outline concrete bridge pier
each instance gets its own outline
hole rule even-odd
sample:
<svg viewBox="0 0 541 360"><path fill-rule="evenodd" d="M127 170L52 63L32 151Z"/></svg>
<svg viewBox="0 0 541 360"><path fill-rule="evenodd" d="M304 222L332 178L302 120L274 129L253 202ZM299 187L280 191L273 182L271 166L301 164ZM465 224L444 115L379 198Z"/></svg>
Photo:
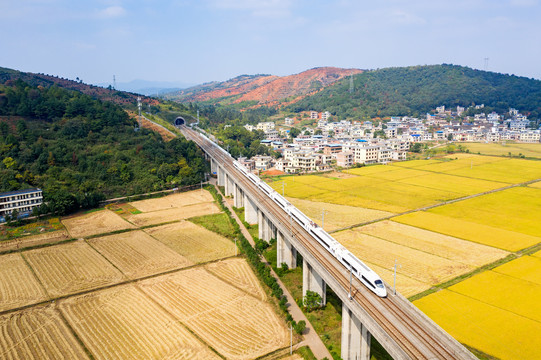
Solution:
<svg viewBox="0 0 541 360"><path fill-rule="evenodd" d="M322 306L326 304L326 284L319 274L318 275L311 265L305 260L303 262L303 297L306 296L306 291L312 291L318 293L321 297L321 304Z"/></svg>
<svg viewBox="0 0 541 360"><path fill-rule="evenodd" d="M226 173L224 169L222 167L218 166L217 173L217 180L218 186L225 186L225 182Z"/></svg>
<svg viewBox="0 0 541 360"><path fill-rule="evenodd" d="M210 158L210 161L211 171L214 175L215 172L217 176L218 173L218 165L216 161L214 159Z"/></svg>
<svg viewBox="0 0 541 360"><path fill-rule="evenodd" d="M270 242L273 232L273 227L274 227L271 221L267 218L263 212L259 211L258 212L258 223L259 227L258 230L259 232L258 237L262 240L267 241L265 242Z"/></svg>
<svg viewBox="0 0 541 360"><path fill-rule="evenodd" d="M225 194L226 196L230 196L234 195L234 190L235 184L231 176L226 173L225 180Z"/></svg>
<svg viewBox="0 0 541 360"><path fill-rule="evenodd" d="M280 231L277 231L277 266L280 267L282 263L285 263L288 267L290 269L296 268L297 264L296 260L297 256L297 251L292 245L290 240L285 237Z"/></svg>
<svg viewBox="0 0 541 360"><path fill-rule="evenodd" d="M341 358L345 360L370 360L370 355L371 335L367 329L355 315L351 312L346 303L342 303L342 323L341 346Z"/></svg>
<svg viewBox="0 0 541 360"><path fill-rule="evenodd" d="M249 224L257 224L258 222L258 209L256 203L249 197L245 194L244 193L244 198L243 203L244 201L245 215L245 221Z"/></svg>
<svg viewBox="0 0 541 360"><path fill-rule="evenodd" d="M236 208L240 208L244 207L244 194L241 188L235 183L234 186L234 205Z"/></svg>

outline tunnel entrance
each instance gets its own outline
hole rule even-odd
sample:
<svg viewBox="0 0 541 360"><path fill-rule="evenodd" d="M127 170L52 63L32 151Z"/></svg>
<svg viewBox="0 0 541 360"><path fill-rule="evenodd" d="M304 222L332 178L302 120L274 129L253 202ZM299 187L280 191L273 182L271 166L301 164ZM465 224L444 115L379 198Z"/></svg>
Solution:
<svg viewBox="0 0 541 360"><path fill-rule="evenodd" d="M174 125L177 126L185 125L186 124L186 120L182 117L177 117L175 120Z"/></svg>

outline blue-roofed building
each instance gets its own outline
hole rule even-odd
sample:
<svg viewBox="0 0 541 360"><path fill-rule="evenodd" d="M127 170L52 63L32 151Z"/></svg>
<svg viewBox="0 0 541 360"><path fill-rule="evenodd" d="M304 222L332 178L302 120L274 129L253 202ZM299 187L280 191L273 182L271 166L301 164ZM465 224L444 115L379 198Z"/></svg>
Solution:
<svg viewBox="0 0 541 360"><path fill-rule="evenodd" d="M36 188L28 189L8 192L0 193L0 222L4 222L6 215L11 215L16 210L20 217L28 217L32 212L33 208L40 206L43 201L42 189Z"/></svg>

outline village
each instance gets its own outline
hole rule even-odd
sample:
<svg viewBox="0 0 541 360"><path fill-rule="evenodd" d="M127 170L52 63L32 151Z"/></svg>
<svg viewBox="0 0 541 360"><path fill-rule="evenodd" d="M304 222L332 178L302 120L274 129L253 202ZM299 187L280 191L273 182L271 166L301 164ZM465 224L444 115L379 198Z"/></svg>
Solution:
<svg viewBox="0 0 541 360"><path fill-rule="evenodd" d="M505 115L494 112L487 114L483 112L484 105L475 105L471 107L476 113L472 116L464 116L466 109L459 106L450 111L443 106L437 107L433 113L427 113L425 118L405 117L392 117L387 121L351 121L345 120L333 121L331 113L311 111L301 115L313 121L315 127L303 127L298 136L291 136L291 131L298 122L295 118L287 117L281 122L261 122L254 126L249 124L243 126L250 131L259 130L265 133L265 139L261 143L270 147L281 156L277 158L263 155L254 156L250 159L240 157L239 161L248 169L257 172L263 172L271 169L289 174L327 171L334 167L341 168L370 164L386 164L393 161L402 161L407 159L407 154L416 143L479 142L503 143L507 141L537 143L541 142L541 130L530 129L530 120L512 107Z"/></svg>

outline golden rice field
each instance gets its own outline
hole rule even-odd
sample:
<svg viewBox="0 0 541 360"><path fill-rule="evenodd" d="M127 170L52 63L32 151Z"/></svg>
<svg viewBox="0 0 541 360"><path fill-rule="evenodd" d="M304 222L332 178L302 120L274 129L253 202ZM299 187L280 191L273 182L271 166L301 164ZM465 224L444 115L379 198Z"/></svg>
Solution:
<svg viewBox="0 0 541 360"><path fill-rule="evenodd" d="M528 181L541 178L541 163L519 159L510 159L467 154L452 154L441 160L420 160L394 163L390 165L369 166L345 171L351 176L342 178L320 175L288 176L275 178L271 185L279 193L284 192L287 197L317 202L322 202L360 207L396 213L440 203L449 200L501 188L513 183Z"/></svg>
<svg viewBox="0 0 541 360"><path fill-rule="evenodd" d="M122 273L110 264L107 260L94 250L85 242L81 240L70 243L32 250L25 252L24 256L51 297L56 297L113 284L124 280Z"/></svg>
<svg viewBox="0 0 541 360"><path fill-rule="evenodd" d="M60 310L76 333L92 354L95 359L133 359L135 354L139 359L174 359L178 358L189 359L194 358L221 359L207 347L198 340L175 319L137 288L133 285L125 285L109 289L95 292L87 295L74 297L60 301Z"/></svg>
<svg viewBox="0 0 541 360"><path fill-rule="evenodd" d="M32 308L6 314L0 316L0 358L5 359L26 359L30 360L55 359L88 359L87 355L70 330L64 323L58 311L52 306L37 306Z"/></svg>
<svg viewBox="0 0 541 360"><path fill-rule="evenodd" d="M393 221L432 231L477 243L486 245L509 251L517 251L534 245L541 242L541 237L533 236L502 229L496 226L490 226L476 223L473 218L467 220L459 219L430 212L421 211L399 216L392 219Z"/></svg>
<svg viewBox="0 0 541 360"><path fill-rule="evenodd" d="M41 286L29 267L26 264L20 253L0 255L0 311L12 309L39 302L47 299L47 295L45 291Z"/></svg>
<svg viewBox="0 0 541 360"><path fill-rule="evenodd" d="M466 344L503 360L520 359L534 359L538 358L541 345L541 337L537 336L541 331L541 323L489 304L449 290L442 290L414 302L414 304L450 334L460 342Z"/></svg>
<svg viewBox="0 0 541 360"><path fill-rule="evenodd" d="M324 224L325 231L330 231L347 227L353 225L393 215L392 213L384 211L369 209L346 205L340 205L328 203L311 201L293 198L287 198L291 203L319 225L322 226L322 213L325 209Z"/></svg>
<svg viewBox="0 0 541 360"><path fill-rule="evenodd" d="M66 228L71 237L78 238L121 230L133 228L135 227L120 217L120 216L109 210L106 209L83 215L80 215L62 219L62 223Z"/></svg>
<svg viewBox="0 0 541 360"><path fill-rule="evenodd" d="M242 290L262 300L266 300L266 295L258 279L245 259L236 258L232 258L216 262L210 263L205 266L205 269L212 273L213 275Z"/></svg>
<svg viewBox="0 0 541 360"><path fill-rule="evenodd" d="M192 263L199 263L211 261L230 256L236 255L236 248L234 242L220 235L188 221L182 221L174 223L145 229L144 231L181 255Z"/></svg>
<svg viewBox="0 0 541 360"><path fill-rule="evenodd" d="M541 158L541 143L520 143L506 142L504 146L500 143L474 143L466 142L460 144L465 147L473 153L479 153L487 155L500 155L507 156L510 152L513 156L517 156L522 153L525 157Z"/></svg>
<svg viewBox="0 0 541 360"><path fill-rule="evenodd" d="M541 338L535 335L541 332L541 309L538 305L541 294L541 259L531 256L524 256L489 271L485 271L437 293L432 294L415 302L416 305L458 340L484 352L502 359L532 359L539 355L538 351L541 345Z"/></svg>
<svg viewBox="0 0 541 360"><path fill-rule="evenodd" d="M245 359L253 359L283 347L289 344L289 334L284 323L275 313L270 305L223 281L201 268L194 268L172 274L141 281L139 285L150 297L165 308L205 342L211 344L216 351L228 359L240 360Z"/></svg>
<svg viewBox="0 0 541 360"><path fill-rule="evenodd" d="M517 187L485 195L432 209L428 212L464 220L484 225L496 227L506 230L533 236L541 237L541 222L538 217L541 212L541 189L537 189L528 187Z"/></svg>
<svg viewBox="0 0 541 360"><path fill-rule="evenodd" d="M143 231L137 230L136 231L126 232L88 240L88 243L104 256L127 277L132 279L181 268L192 265L193 263Z"/></svg>
<svg viewBox="0 0 541 360"><path fill-rule="evenodd" d="M540 181L527 185L530 187L536 188L540 188L541 190L541 181Z"/></svg>

